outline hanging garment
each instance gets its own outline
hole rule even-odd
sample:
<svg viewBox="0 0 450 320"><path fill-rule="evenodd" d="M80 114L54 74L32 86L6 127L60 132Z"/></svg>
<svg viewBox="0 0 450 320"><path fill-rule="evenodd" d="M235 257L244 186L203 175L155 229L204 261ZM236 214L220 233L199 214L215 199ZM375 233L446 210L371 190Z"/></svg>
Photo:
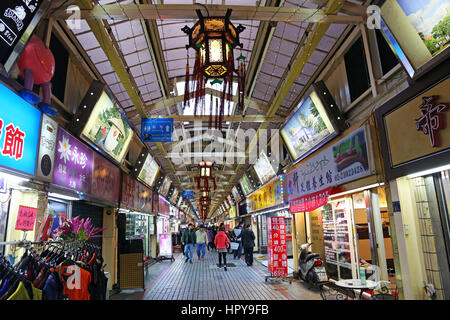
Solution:
<svg viewBox="0 0 450 320"><path fill-rule="evenodd" d="M37 289L33 287L31 283L27 282L23 282L21 281L18 286L16 290L7 300L42 300L42 290Z"/></svg>
<svg viewBox="0 0 450 320"><path fill-rule="evenodd" d="M58 276L55 272L52 272L48 277L43 288L43 292L45 296L46 300L64 300L64 299L63 293L64 287Z"/></svg>
<svg viewBox="0 0 450 320"><path fill-rule="evenodd" d="M56 270L62 283L64 288L63 290L64 298L67 298L69 300L90 300L89 286L91 282L91 273L77 265L74 261L68 260L57 267Z"/></svg>

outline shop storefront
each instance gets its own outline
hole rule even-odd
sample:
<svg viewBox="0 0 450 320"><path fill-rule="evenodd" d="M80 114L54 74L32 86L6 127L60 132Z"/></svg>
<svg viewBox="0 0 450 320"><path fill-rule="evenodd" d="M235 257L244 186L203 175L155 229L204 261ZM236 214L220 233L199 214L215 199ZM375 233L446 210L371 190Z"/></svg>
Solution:
<svg viewBox="0 0 450 320"><path fill-rule="evenodd" d="M0 82L0 98L2 102L0 109L0 226L0 241L16 241L24 238L26 232L27 240L34 240L37 222L44 214L47 203L46 194L43 190L42 185L37 181L36 172L36 157L38 150L39 139L41 124L41 112L23 100L11 89ZM0 246L0 253L11 254L11 246L6 247ZM25 221L21 218L24 212L30 213L31 219ZM14 257L18 256L17 251Z"/></svg>
<svg viewBox="0 0 450 320"><path fill-rule="evenodd" d="M272 179L259 189L249 194L246 198L246 202L247 206L246 210L251 216L252 225L256 221L256 232L258 241L257 245L259 253L267 253L267 218L272 217L285 217L286 230L291 230L292 217L285 214L288 207L284 199L284 176L278 176ZM292 234L290 233L286 235L288 255L291 255L292 251Z"/></svg>
<svg viewBox="0 0 450 320"><path fill-rule="evenodd" d="M389 184L392 207L396 221L396 231L398 238L399 255L404 295L405 299L450 299L450 274L449 270L450 254L450 199L450 128L448 124L450 120L450 80L448 73L450 61L446 61L437 71L424 77L380 108L376 113L385 171L385 177Z"/></svg>
<svg viewBox="0 0 450 320"><path fill-rule="evenodd" d="M375 132L372 117L367 120L348 129L344 136L336 138L300 163L286 175L287 192L290 202L290 212L295 215L295 244L294 265L297 269L300 245L308 242L312 243L310 250L320 255L326 265L328 276L334 280L359 278L360 266L366 267L369 274L377 273L381 279L395 282L395 273L388 212L385 191L382 182L377 179L377 173L381 170L379 161L375 164L372 138Z"/></svg>

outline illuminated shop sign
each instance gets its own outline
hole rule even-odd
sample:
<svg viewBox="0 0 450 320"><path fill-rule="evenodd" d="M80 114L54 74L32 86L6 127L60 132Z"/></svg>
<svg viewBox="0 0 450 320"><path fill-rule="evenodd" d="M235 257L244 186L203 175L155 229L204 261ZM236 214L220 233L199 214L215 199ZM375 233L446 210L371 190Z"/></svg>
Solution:
<svg viewBox="0 0 450 320"><path fill-rule="evenodd" d="M36 155L38 146L41 117L41 112L26 102L16 94L5 86L0 83L0 99L1 103L0 110L0 166L20 171L31 175L35 175L36 159Z"/></svg>

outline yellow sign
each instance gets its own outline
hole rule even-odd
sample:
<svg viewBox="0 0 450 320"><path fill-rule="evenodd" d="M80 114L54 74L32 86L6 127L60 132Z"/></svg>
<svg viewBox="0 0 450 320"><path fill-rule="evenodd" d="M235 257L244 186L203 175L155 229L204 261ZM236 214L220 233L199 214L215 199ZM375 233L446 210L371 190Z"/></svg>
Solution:
<svg viewBox="0 0 450 320"><path fill-rule="evenodd" d="M253 211L262 209L270 207L278 204L282 202L282 198L281 183L280 179L275 179L266 185L249 196L250 200L250 210Z"/></svg>
<svg viewBox="0 0 450 320"><path fill-rule="evenodd" d="M234 206L232 206L229 212L229 218L235 218L236 216L236 207Z"/></svg>

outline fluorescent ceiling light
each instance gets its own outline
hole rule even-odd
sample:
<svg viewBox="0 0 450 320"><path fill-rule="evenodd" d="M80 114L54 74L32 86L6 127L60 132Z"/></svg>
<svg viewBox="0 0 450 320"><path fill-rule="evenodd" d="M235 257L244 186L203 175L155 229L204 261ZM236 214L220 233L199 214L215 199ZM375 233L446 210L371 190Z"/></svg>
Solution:
<svg viewBox="0 0 450 320"><path fill-rule="evenodd" d="M77 197L73 197L57 193L49 193L48 196L51 197L62 199L64 200L75 201L79 200L79 198Z"/></svg>
<svg viewBox="0 0 450 320"><path fill-rule="evenodd" d="M437 172L449 170L450 168L450 164L443 166L419 172L408 175L408 178L414 178L427 175L430 175Z"/></svg>

